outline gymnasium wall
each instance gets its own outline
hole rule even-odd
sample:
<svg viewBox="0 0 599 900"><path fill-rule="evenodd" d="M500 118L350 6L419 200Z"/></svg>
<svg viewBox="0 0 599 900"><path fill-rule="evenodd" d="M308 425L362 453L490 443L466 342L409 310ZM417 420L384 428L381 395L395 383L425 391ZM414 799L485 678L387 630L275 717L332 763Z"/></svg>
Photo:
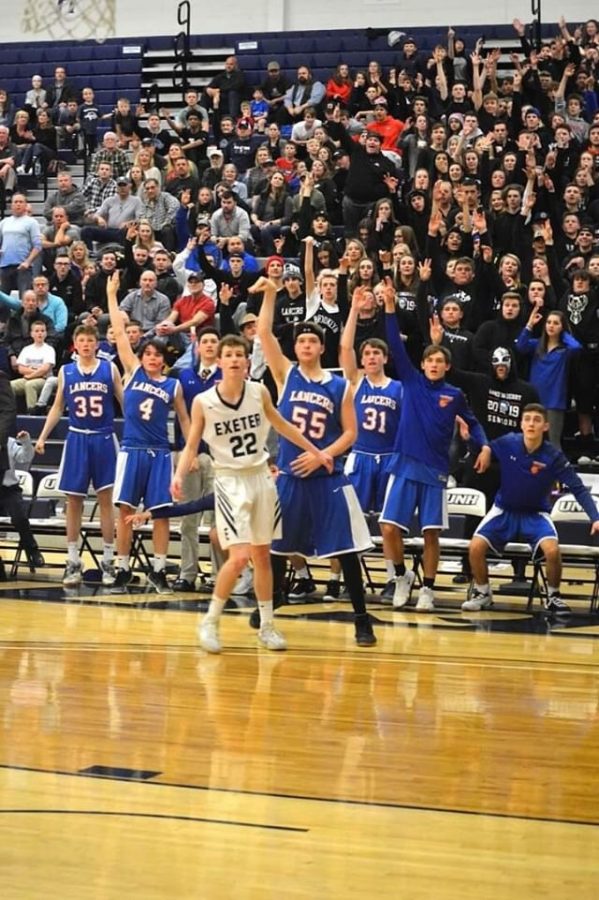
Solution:
<svg viewBox="0 0 599 900"><path fill-rule="evenodd" d="M516 15L526 21L530 18L530 4L524 0L483 0L473 6L469 0L454 0L449 14L447 3L433 0L423 7L421 0L406 0L401 4L394 0L296 0L231 0L215 5L197 0L191 0L192 33L276 32L286 30L309 30L339 28L389 27L404 30L418 25L425 26L438 22L444 29L448 25L480 24L483 33L485 23L496 24L509 23ZM65 0L60 4L55 0L5 0L0 21L0 42L78 39L173 34L178 31L176 0L161 3L144 0ZM588 4L578 0L543 0L542 17L544 23L555 22L563 12L570 22L581 22L594 13Z"/></svg>

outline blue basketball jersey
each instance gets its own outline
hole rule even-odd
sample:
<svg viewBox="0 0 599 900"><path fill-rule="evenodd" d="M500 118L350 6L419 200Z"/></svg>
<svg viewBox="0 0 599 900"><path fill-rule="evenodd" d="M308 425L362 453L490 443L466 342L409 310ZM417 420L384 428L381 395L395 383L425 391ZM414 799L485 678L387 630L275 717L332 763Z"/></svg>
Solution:
<svg viewBox="0 0 599 900"><path fill-rule="evenodd" d="M67 409L70 430L98 433L111 433L114 429L114 390L112 364L104 359L98 359L93 371L89 373L82 372L77 361L65 365L62 370L64 382L64 397Z"/></svg>
<svg viewBox="0 0 599 900"><path fill-rule="evenodd" d="M124 388L124 412L125 420L123 436L123 449L169 449L169 442L167 425L169 413L177 390L178 381L173 378L165 378L161 380L155 380L148 376L140 365L134 372Z"/></svg>
<svg viewBox="0 0 599 900"><path fill-rule="evenodd" d="M278 408L283 417L297 426L304 436L320 449L324 449L339 438L343 431L341 423L341 412L342 402L349 383L343 378L325 371L321 382L313 381L303 375L299 367L294 365L289 369L279 401ZM277 465L284 473L291 474L290 463L304 451L281 435ZM335 460L335 472L341 472L343 468L341 460L338 456ZM310 477L327 475L326 470L321 466Z"/></svg>
<svg viewBox="0 0 599 900"><path fill-rule="evenodd" d="M358 436L353 448L356 451L374 454L393 453L395 437L398 429L403 391L401 382L390 379L386 385L374 385L364 376L354 396L354 401L358 424Z"/></svg>

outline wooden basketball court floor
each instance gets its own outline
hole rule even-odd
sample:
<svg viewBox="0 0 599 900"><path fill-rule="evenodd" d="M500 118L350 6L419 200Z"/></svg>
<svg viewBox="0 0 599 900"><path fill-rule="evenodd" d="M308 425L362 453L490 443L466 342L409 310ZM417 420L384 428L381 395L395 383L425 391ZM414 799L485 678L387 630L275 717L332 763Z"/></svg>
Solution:
<svg viewBox="0 0 599 900"><path fill-rule="evenodd" d="M221 630L225 652L211 657L198 649L194 627L206 596L173 596L164 610L156 596L138 588L119 598L88 585L67 594L57 581L21 581L0 585L0 895L4 900L145 898L382 898L595 900L599 895L599 618L587 615L585 603L562 625L525 610L522 600L502 598L494 610L474 615L459 611L463 590L444 594L443 606L431 615L396 612L373 601L379 644L370 650L354 646L349 603L316 601L282 608L279 622L289 641L289 652L276 654L257 647L244 600L228 609Z"/></svg>

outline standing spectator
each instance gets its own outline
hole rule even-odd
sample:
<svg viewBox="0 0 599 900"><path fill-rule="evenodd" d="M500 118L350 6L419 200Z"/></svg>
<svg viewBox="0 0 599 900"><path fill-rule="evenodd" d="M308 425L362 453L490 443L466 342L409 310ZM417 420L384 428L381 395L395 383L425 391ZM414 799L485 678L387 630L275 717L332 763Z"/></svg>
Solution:
<svg viewBox="0 0 599 900"><path fill-rule="evenodd" d="M6 293L16 288L21 294L32 285L32 264L41 251L42 247L40 228L36 220L27 213L27 201L24 194L13 194L11 205L11 215L0 222L0 289Z"/></svg>

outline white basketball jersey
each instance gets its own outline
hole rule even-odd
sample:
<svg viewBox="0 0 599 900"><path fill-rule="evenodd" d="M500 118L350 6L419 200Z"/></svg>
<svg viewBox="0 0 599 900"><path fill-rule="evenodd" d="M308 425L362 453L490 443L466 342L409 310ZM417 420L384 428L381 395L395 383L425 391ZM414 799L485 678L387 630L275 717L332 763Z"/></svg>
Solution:
<svg viewBox="0 0 599 900"><path fill-rule="evenodd" d="M205 421L203 440L208 444L216 469L246 469L266 463L270 457L265 445L270 425L265 415L262 397L263 386L256 382L246 381L241 399L238 404L232 405L224 401L218 393L218 384L197 396L194 402L201 403Z"/></svg>

